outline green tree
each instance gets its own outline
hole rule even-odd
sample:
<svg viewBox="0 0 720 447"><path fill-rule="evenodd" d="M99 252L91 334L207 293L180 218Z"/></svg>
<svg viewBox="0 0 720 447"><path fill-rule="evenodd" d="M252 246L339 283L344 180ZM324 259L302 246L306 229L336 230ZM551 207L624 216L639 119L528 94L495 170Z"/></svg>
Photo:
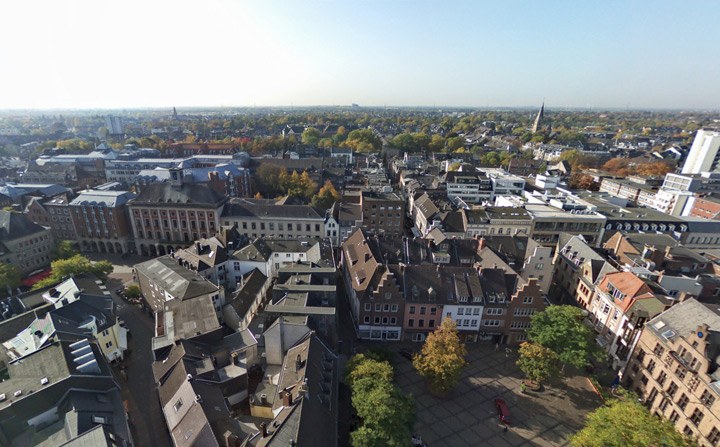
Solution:
<svg viewBox="0 0 720 447"><path fill-rule="evenodd" d="M108 275L113 271L113 267L111 263L107 261L92 262L87 258L79 254L69 258L56 260L51 263L51 275L35 284L32 289L39 289L57 284L70 277L88 273L96 276L102 280L106 280Z"/></svg>
<svg viewBox="0 0 720 447"><path fill-rule="evenodd" d="M261 190L271 195L280 191L279 184L280 175L287 172L282 167L268 163L264 163L256 170L256 180Z"/></svg>
<svg viewBox="0 0 720 447"><path fill-rule="evenodd" d="M451 152L464 147L465 141L464 137L459 136L455 136L455 137L448 138L446 141L446 147L449 152Z"/></svg>
<svg viewBox="0 0 720 447"><path fill-rule="evenodd" d="M8 287L13 288L19 286L21 282L21 276L19 272L15 266L8 263L4 263L0 262L0 293L4 294Z"/></svg>
<svg viewBox="0 0 720 447"><path fill-rule="evenodd" d="M137 298L141 296L141 290L139 286L135 284L132 284L125 289L125 295L129 298Z"/></svg>
<svg viewBox="0 0 720 447"><path fill-rule="evenodd" d="M423 346L422 351L413 358L413 365L420 375L426 379L431 390L438 392L447 392L455 386L466 363L465 357L467 353L466 347L460 340L455 322L449 318L445 318L440 325L433 332L429 334Z"/></svg>
<svg viewBox="0 0 720 447"><path fill-rule="evenodd" d="M73 257L79 253L76 247L74 242L69 240L61 240L57 245L54 251L54 255L55 259L65 259Z"/></svg>
<svg viewBox="0 0 720 447"><path fill-rule="evenodd" d="M379 151L382 147L382 140L370 129L358 129L354 130L349 133L345 142L344 141L344 146L349 147L358 152L370 152Z"/></svg>
<svg viewBox="0 0 720 447"><path fill-rule="evenodd" d="M314 146L318 144L321 136L320 132L317 128L313 127L308 127L302 132L301 136L301 140L302 144Z"/></svg>
<svg viewBox="0 0 720 447"><path fill-rule="evenodd" d="M531 326L527 332L528 339L545 347L555 352L563 364L568 364L580 368L585 367L592 356L598 355L598 349L594 341L592 332L582 321L584 317L582 310L574 306L566 305L550 305L545 311L537 313L532 317Z"/></svg>
<svg viewBox="0 0 720 447"><path fill-rule="evenodd" d="M382 360L380 355L369 353L355 355L348 362L346 366L348 383L351 389L351 402L362 424L357 430L351 433L351 439L353 447L407 446L411 436L411 430L415 421L414 403L411 397L402 393L393 382L393 368L387 360Z"/></svg>
<svg viewBox="0 0 720 447"><path fill-rule="evenodd" d="M335 202L339 201L341 197L330 180L327 180L324 185L320 189L317 194L313 196L311 201L311 205L325 210L329 209Z"/></svg>
<svg viewBox="0 0 720 447"><path fill-rule="evenodd" d="M438 152L442 151L445 147L446 142L445 138L441 135L437 134L433 134L430 141L428 145L428 149L434 152Z"/></svg>
<svg viewBox="0 0 720 447"><path fill-rule="evenodd" d="M671 447L692 446L696 444L675 430L674 425L669 421L653 415L631 395L621 399L612 399L604 406L589 414L586 419L585 427L571 438L570 443L572 447Z"/></svg>
<svg viewBox="0 0 720 447"><path fill-rule="evenodd" d="M530 381L537 383L541 383L553 376L557 371L558 355L551 350L537 343L525 342L520 345L519 352L520 356L516 363Z"/></svg>

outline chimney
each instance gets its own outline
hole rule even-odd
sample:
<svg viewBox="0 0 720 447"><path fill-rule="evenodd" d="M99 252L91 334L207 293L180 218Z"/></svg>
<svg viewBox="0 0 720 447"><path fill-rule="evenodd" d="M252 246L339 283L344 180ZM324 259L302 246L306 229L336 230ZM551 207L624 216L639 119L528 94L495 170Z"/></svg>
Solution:
<svg viewBox="0 0 720 447"><path fill-rule="evenodd" d="M284 391L282 395L282 400L284 408L285 407L290 407L292 404L292 394L288 391Z"/></svg>
<svg viewBox="0 0 720 447"><path fill-rule="evenodd" d="M260 424L260 428L262 432L262 437L265 438L268 436L267 427L267 423L264 422Z"/></svg>
<svg viewBox="0 0 720 447"><path fill-rule="evenodd" d="M195 243L197 255L201 253L201 245L199 241L197 241Z"/></svg>
<svg viewBox="0 0 720 447"><path fill-rule="evenodd" d="M482 250L486 245L484 237L482 237L479 239L479 243L478 250Z"/></svg>
<svg viewBox="0 0 720 447"><path fill-rule="evenodd" d="M299 371L302 366L302 362L301 357L298 353L295 364L295 368L296 372Z"/></svg>

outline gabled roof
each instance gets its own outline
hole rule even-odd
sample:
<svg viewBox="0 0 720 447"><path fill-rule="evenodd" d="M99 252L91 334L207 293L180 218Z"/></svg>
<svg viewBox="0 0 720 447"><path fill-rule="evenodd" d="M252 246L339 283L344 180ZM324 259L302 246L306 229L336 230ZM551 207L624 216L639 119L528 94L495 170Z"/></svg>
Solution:
<svg viewBox="0 0 720 447"><path fill-rule="evenodd" d="M264 274L257 269L253 269L250 273L246 274L243 280L243 284L238 290L233 293L232 298L228 304L234 308L239 317L243 318L258 295L265 285L268 279Z"/></svg>
<svg viewBox="0 0 720 447"><path fill-rule="evenodd" d="M46 228L30 221L25 214L10 211L0 210L0 241L12 240L32 235L46 230Z"/></svg>
<svg viewBox="0 0 720 447"><path fill-rule="evenodd" d="M142 274L149 278L160 287L178 299L183 300L206 294L214 293L218 291L218 287L195 273L179 265L175 260L168 256L164 256L134 265L137 272Z"/></svg>

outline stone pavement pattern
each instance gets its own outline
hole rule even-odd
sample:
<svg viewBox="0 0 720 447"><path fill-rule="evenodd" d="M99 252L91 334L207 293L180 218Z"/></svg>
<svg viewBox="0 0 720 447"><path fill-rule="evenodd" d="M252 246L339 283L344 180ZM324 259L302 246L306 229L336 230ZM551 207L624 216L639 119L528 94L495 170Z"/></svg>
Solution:
<svg viewBox="0 0 720 447"><path fill-rule="evenodd" d="M569 437L583 426L585 415L602 404L601 400L593 391L585 377L576 376L557 381L546 387L542 392L522 394L520 388L522 374L515 364L516 354L512 354L507 359L503 350L496 351L493 346L481 345L468 345L468 365L459 384L447 397L439 398L427 393L422 379L414 370L410 361L398 355L394 361L396 381L403 390L415 396L418 420L415 430L430 447L447 446L455 447L486 446L498 447L517 446L567 446ZM504 432L498 420L494 406L494 398L503 398L508 404L512 423L508 431ZM415 344L413 348L418 351L421 345Z"/></svg>

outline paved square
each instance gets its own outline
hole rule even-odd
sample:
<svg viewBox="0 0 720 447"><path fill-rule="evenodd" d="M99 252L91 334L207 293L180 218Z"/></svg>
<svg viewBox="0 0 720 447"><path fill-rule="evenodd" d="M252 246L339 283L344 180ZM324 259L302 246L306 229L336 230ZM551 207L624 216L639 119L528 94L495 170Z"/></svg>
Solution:
<svg viewBox="0 0 720 447"><path fill-rule="evenodd" d="M520 382L523 376L514 363L517 356L514 351L507 360L503 350L496 351L494 346L482 345L468 345L468 364L458 385L446 398L439 398L426 393L423 381L417 374L412 366L412 362L401 356L395 356L394 363L396 381L401 388L415 396L418 420L415 430L430 447L449 446L453 447L478 446L508 447L553 446L566 446L570 436L582 427L585 415L602 404L601 400L593 391L586 378L581 376L569 377L545 386L542 392L524 394L520 392ZM509 407L513 425L505 433L497 418L493 401L498 397L503 398ZM415 344L412 348L419 351L421 345ZM388 348L399 349L398 344Z"/></svg>

